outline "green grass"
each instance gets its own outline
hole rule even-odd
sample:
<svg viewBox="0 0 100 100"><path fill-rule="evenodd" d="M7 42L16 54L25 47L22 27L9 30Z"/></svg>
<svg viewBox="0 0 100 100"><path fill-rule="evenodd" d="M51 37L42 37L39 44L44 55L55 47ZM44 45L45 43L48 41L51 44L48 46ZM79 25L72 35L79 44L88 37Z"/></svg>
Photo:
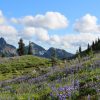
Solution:
<svg viewBox="0 0 100 100"><path fill-rule="evenodd" d="M84 69L74 74L72 74L66 75L65 72L55 72L49 75L47 79L48 80L46 80L42 82L34 83L30 84L26 82L8 84L7 86L10 86L13 90L17 91L15 93L8 90L1 93L0 94L0 99L8 100L28 100L30 97L30 100L32 100L34 97L34 100L52 100L52 98L50 96L51 91L55 96L53 99L54 100L58 100L56 96L56 91L52 91L52 88L50 87L54 86L57 90L60 86L61 87L67 86L72 84L73 79L75 80L79 80L82 85L82 83L86 84L90 84L90 83L94 84L98 82L100 82L100 79L97 79L97 77L100 77L100 68L98 67L99 68L90 69L90 65L96 60L99 60L100 58L95 57L91 59L84 62L83 62L82 66L84 66ZM46 73L49 72L49 69L51 65L50 62L50 60L48 59L32 56L27 56L27 55L25 56L12 58L8 59L6 58L2 59L3 64L0 64L0 80L6 80L14 78L19 76L26 75L30 75L33 77L37 77ZM85 87L84 89L80 90L80 95L77 91L75 92L77 93L73 94L73 98L75 98L71 100L83 100L87 99L87 95L88 93L92 94L91 97L92 99L90 100L97 100L99 99L95 99L100 96L100 94L96 94L95 89ZM60 64L59 67L63 69L64 67L64 62L60 61L58 62L62 64ZM75 61L73 60L74 61L69 61L72 63L73 66L73 63L74 62L74 64L78 64L77 63L76 59ZM57 78L60 77L60 82L57 81ZM71 65L68 61L68 67L72 66ZM3 90L5 88L0 88L0 90ZM96 86L99 88L100 88L100 87Z"/></svg>
<svg viewBox="0 0 100 100"><path fill-rule="evenodd" d="M2 64L0 64L0 80L4 80L16 77L23 75L30 75L34 76L42 74L47 72L46 68L50 67L51 65L49 61L49 59L42 58L34 56L26 55L27 56L17 57L12 58L6 59L8 58L4 59L6 58L1 59L3 60Z"/></svg>

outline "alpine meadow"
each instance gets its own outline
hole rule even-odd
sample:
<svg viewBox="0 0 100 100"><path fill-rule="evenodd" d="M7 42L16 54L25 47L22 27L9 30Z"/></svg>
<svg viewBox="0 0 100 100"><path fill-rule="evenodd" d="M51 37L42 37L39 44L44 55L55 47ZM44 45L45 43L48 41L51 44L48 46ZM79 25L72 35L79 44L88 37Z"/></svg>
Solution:
<svg viewBox="0 0 100 100"><path fill-rule="evenodd" d="M100 15L99 11L100 7L100 1L98 0L94 1L90 0L48 0L28 0L30 1L24 0L1 0L0 3L0 100L100 100Z"/></svg>

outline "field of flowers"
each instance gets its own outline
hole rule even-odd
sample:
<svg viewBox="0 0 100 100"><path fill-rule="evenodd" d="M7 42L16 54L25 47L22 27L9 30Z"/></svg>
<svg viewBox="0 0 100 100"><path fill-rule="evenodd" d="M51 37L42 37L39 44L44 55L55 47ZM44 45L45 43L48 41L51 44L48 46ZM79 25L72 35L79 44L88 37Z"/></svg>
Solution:
<svg viewBox="0 0 100 100"><path fill-rule="evenodd" d="M11 60L6 60L0 64L0 68L1 68L5 67L2 65L6 64L6 68L4 73L3 70L0 70L0 76L1 74L2 78L0 78L0 100L100 100L100 54L96 54L93 58L87 57L85 57L79 60L77 59L72 60L65 63L63 61L59 61L58 65L51 67L51 66L48 59L36 58L30 57L26 56L27 57L23 57L19 60L13 59L13 61ZM29 66L29 62L31 63L30 66L30 67L24 64L27 64L24 62L27 62ZM19 66L15 66L18 64L19 64ZM10 71L8 72L7 70L9 69ZM28 61L25 59L29 59ZM16 65L14 65L15 63L16 61ZM14 75L13 76L13 77L10 76Z"/></svg>

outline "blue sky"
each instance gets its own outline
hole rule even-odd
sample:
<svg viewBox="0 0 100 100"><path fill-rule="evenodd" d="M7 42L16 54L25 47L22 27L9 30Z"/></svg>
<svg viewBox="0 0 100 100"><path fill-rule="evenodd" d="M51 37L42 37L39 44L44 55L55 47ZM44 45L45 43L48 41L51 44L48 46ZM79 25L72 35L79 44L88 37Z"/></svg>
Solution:
<svg viewBox="0 0 100 100"><path fill-rule="evenodd" d="M17 46L17 42L16 39L22 37L24 40L25 38L25 43L27 44L29 40L30 40L44 46L47 50L50 46L53 46L59 48L66 49L67 51L75 53L79 46L82 45L83 49L85 49L87 45L88 41L91 45L92 40L94 40L98 37L100 36L99 26L100 20L99 21L100 17L100 0L56 0L1 0L0 3L0 10L2 13L1 19L3 19L6 21L0 24L1 31L0 29L0 35L6 38L7 41L12 44L14 43L15 46ZM57 20L61 22L59 23L57 23L56 26L55 26L51 28L51 26L48 27L42 24L37 27L37 25L26 25L26 23L21 21L27 16L29 16L34 17L38 15L47 16L45 15L49 12L52 12L52 15L58 18L61 18ZM11 35L9 31L8 33L10 34L5 33L4 29L8 27L10 27L9 26L15 29L15 30L12 29L13 31ZM47 39L49 36L49 39L42 40L45 38L40 39L40 38L43 32ZM66 21L66 26L64 22L62 26L64 27L59 26L59 29L57 25L62 23L61 20L64 21ZM31 32L28 33L28 31L35 30L31 28L35 28L36 30L37 31L33 33ZM35 33L39 30L42 31L41 34ZM27 33L25 34L23 32L25 32L27 27L28 29ZM55 21L55 23L50 23L50 25L54 24L58 21ZM63 15L67 20L67 22L63 17L62 19ZM52 19L54 20L52 16L50 19ZM20 33L21 31L24 34L21 34ZM11 39L11 36L13 36L13 39ZM18 22L14 23L16 19L16 21ZM35 22L40 22L38 21L37 21ZM14 35L15 33L16 35L16 36ZM48 19L49 21L49 16ZM13 21L11 20L14 19ZM16 30L17 32L14 31ZM29 34L29 39L28 37ZM27 35L27 39L26 37ZM52 42L53 40L53 44Z"/></svg>

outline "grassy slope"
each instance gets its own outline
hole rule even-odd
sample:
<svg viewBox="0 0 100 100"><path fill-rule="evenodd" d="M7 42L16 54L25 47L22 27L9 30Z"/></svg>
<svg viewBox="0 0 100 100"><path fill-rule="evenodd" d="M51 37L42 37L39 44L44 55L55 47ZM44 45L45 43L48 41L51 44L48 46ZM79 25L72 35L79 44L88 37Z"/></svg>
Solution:
<svg viewBox="0 0 100 100"><path fill-rule="evenodd" d="M46 71L45 68L48 68L50 66L49 61L48 59L38 57L27 55L26 56L18 57L10 58L6 58L0 59L0 80L4 80L16 77L23 75L37 75L35 74L39 75L41 72L41 74Z"/></svg>
<svg viewBox="0 0 100 100"><path fill-rule="evenodd" d="M8 85L13 91L14 89L16 93L9 91L9 87L7 91L3 91L0 95L0 98L5 99L9 98L11 100L14 98L14 99L19 100L28 100L29 96L32 100L32 98L35 98L35 100L51 100L49 96L50 93L52 92L55 96L55 98L56 98L56 91L58 91L58 88L66 86L71 85L73 80L78 80L81 82L79 83L84 83L88 85L92 85L96 84L97 88L100 89L98 82L100 83L100 67L96 67L97 65L93 62L100 61L100 53L99 55L97 54L94 58L87 60L83 62L84 61L80 61L84 64L81 65L84 66L84 69L77 72L78 73L66 75L68 73L64 72L59 72L59 73L56 71L50 75L48 77L46 81L35 83L34 84L32 83L30 84L26 82L22 82L17 84L12 84ZM33 77L37 77L39 75L46 74L44 73L49 72L48 67L49 69L50 64L48 64L48 59L42 59L37 57L29 56L24 56L20 58L19 57L17 58L9 59L11 60L6 59L2 61L3 63L4 64L0 64L0 68L1 72L0 77L1 75L1 80L12 78L12 76L19 76L29 74L33 76ZM77 100L84 100L88 97L83 94L87 94L82 92L80 98L76 99ZM5 67L9 68L7 70L11 69L10 70L8 74L8 72L4 73L3 74L1 68L4 68L2 67L7 68ZM92 94L91 98L94 98L98 96L96 95L100 95L100 94ZM77 63L76 59L75 61L71 61L71 64L77 64ZM91 64L93 64L94 68L92 69L90 68ZM84 88L84 91L87 92L87 88ZM36 70L36 73L33 73L33 70ZM0 90L4 90L4 88L0 88ZM52 90L52 87L54 87L56 88ZM70 63L68 67L72 67L70 65ZM6 74L8 76L2 76ZM63 92L59 92L62 94L63 94ZM13 72L13 68L15 69ZM91 100L95 100L97 99L93 99ZM92 88L91 86L89 89ZM61 78L60 79L60 80L57 79ZM54 99L54 100L58 100L56 99ZM89 92L90 93L92 90ZM57 69L56 67L55 69ZM97 78L98 76L99 78ZM73 100L75 100L74 98ZM62 68L63 70L63 67Z"/></svg>

